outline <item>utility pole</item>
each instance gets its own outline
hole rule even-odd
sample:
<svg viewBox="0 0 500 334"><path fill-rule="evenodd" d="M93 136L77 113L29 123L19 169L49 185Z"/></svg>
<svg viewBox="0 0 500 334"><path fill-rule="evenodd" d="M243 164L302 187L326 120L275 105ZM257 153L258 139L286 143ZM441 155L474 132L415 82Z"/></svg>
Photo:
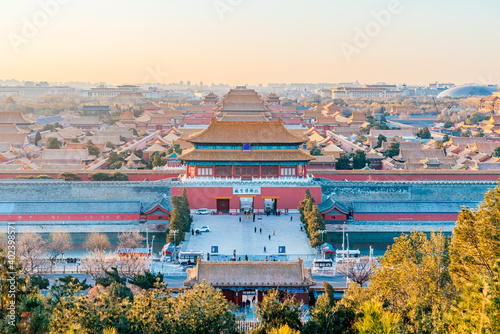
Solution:
<svg viewBox="0 0 500 334"><path fill-rule="evenodd" d="M347 272L346 279L346 287L348 287L349 279L349 244L348 233L346 234L347 240L347 270L346 274Z"/></svg>
<svg viewBox="0 0 500 334"><path fill-rule="evenodd" d="M324 242L323 237L324 233L327 233L327 230L322 230L318 232L321 232L322 236L322 245Z"/></svg>
<svg viewBox="0 0 500 334"><path fill-rule="evenodd" d="M154 234L152 238L151 249L151 273L153 273L153 245L155 236Z"/></svg>

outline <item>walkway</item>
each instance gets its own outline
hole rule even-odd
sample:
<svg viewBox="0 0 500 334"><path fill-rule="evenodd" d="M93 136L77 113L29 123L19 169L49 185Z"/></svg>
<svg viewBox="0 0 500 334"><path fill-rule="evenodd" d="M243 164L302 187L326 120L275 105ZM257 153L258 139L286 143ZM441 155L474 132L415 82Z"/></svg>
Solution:
<svg viewBox="0 0 500 334"><path fill-rule="evenodd" d="M310 247L306 234L300 230L300 222L299 215L264 216L260 219L256 218L254 223L251 218L244 218L244 216L218 215L194 215L193 227L209 226L211 231L197 235L186 234L186 239L183 243L181 249L184 250L203 251L206 260L206 253L211 251L211 246L218 246L219 254L231 257L236 249L236 256L243 260L245 255L248 255L250 260L264 258L265 256L278 255L278 246L285 246L286 252L290 260L296 260L297 256L308 259L316 256L317 251ZM293 217L291 222L289 217ZM266 246L266 252L263 251Z"/></svg>

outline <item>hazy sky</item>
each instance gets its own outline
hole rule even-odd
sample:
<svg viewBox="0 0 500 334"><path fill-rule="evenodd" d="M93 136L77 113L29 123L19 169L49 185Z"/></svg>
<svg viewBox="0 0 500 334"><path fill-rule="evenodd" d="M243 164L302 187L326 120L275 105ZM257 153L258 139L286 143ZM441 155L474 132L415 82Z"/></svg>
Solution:
<svg viewBox="0 0 500 334"><path fill-rule="evenodd" d="M49 0L6 1L0 2L0 79L11 79L41 81L104 81L115 84L124 83L189 81L209 83L250 84L274 82L393 82L426 84L433 81L463 83L467 82L500 83L500 44L497 39L500 29L500 0L308 0Z"/></svg>

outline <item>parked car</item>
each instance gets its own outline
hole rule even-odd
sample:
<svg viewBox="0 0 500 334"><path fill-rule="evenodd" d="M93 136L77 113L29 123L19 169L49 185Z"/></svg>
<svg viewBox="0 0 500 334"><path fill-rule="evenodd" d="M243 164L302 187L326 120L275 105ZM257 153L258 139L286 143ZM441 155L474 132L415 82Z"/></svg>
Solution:
<svg viewBox="0 0 500 334"><path fill-rule="evenodd" d="M201 215L207 215L208 213L208 209L204 208L200 208L202 209L198 209L196 212L196 214Z"/></svg>
<svg viewBox="0 0 500 334"><path fill-rule="evenodd" d="M196 228L195 231L196 232L210 232L210 230L209 226L201 226L203 227Z"/></svg>

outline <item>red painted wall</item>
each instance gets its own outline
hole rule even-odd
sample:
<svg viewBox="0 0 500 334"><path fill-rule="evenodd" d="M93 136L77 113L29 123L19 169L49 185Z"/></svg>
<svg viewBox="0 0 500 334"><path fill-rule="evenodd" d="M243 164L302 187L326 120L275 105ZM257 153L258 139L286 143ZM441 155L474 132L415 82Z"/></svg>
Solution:
<svg viewBox="0 0 500 334"><path fill-rule="evenodd" d="M254 209L264 209L264 199L261 197L280 197L277 200L277 209L296 209L302 199L303 201L306 189L310 190L311 194L319 205L321 201L321 187L261 187L261 195L254 196ZM233 194L233 187L185 187L190 205L190 209L206 208L214 211L217 207L217 201L215 197L231 197L230 202L230 209L234 209L239 210L240 206L240 201L238 196ZM175 196L181 195L183 187L172 187L172 195Z"/></svg>
<svg viewBox="0 0 500 334"><path fill-rule="evenodd" d="M311 173L316 177L337 181L341 181L345 180L350 181L424 181L428 180L431 181L435 180L450 181L458 180L457 181L473 180L478 181L497 181L500 177L500 173L492 174L474 174L470 173L456 174L409 174L403 173L399 174L381 173L357 174L348 173L340 174L315 174L313 170Z"/></svg>
<svg viewBox="0 0 500 334"><path fill-rule="evenodd" d="M354 221L456 221L458 217L458 213L456 214L357 214L353 215Z"/></svg>

